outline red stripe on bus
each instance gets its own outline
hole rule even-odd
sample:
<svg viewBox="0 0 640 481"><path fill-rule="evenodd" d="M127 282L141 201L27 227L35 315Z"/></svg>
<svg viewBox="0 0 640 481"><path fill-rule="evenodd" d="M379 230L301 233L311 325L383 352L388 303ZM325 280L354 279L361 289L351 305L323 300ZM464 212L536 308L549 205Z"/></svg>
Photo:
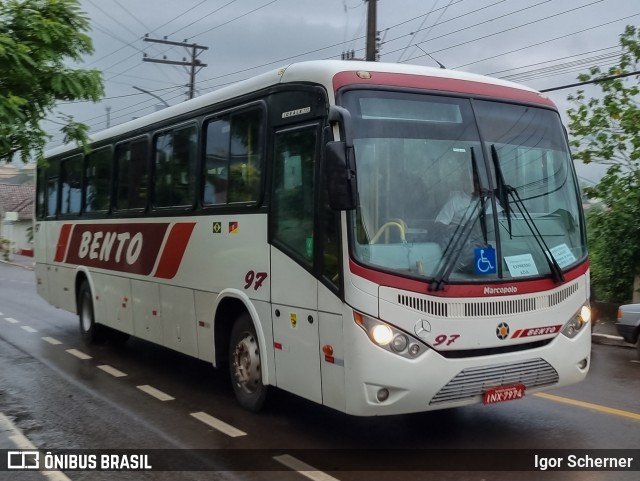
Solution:
<svg viewBox="0 0 640 481"><path fill-rule="evenodd" d="M445 298L456 297L464 298L471 297L497 297L509 295L538 293L556 288L560 285L549 278L530 280L515 280L498 284L491 283L483 284L445 284L443 290L437 291L429 291L429 281L421 281L405 278L376 270L360 265L350 258L349 265L351 273L379 285L403 290ZM589 263L586 261L571 270L564 273L565 283L572 281L585 274L589 268ZM485 288L492 288L492 293L485 293Z"/></svg>
<svg viewBox="0 0 640 481"><path fill-rule="evenodd" d="M388 85L460 93L512 100L543 105L556 108L554 104L547 96L530 91L507 86L461 79L455 79L443 77L381 72L371 72L371 79L365 79L358 77L355 71L344 71L336 74L333 78L334 91L348 85Z"/></svg>
<svg viewBox="0 0 640 481"><path fill-rule="evenodd" d="M56 253L54 258L54 262L63 262L66 256L67 248L69 241L73 224L63 224L60 231L58 242L56 248Z"/></svg>
<svg viewBox="0 0 640 481"><path fill-rule="evenodd" d="M155 277L166 279L171 279L175 276L180 265L185 251L196 223L178 223L173 226L170 232L159 262L158 266L156 270Z"/></svg>

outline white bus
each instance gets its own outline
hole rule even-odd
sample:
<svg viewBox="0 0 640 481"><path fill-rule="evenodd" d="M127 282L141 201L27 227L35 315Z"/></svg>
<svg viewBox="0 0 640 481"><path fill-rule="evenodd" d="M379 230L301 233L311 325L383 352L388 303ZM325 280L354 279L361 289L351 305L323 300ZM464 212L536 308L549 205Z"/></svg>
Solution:
<svg viewBox="0 0 640 481"><path fill-rule="evenodd" d="M529 393L577 382L586 376L590 361L589 273L584 222L577 181L559 114L550 99L533 90L500 80L454 71L405 65L336 61L317 61L294 64L95 134L89 155L69 144L47 153L48 165L38 171L35 268L39 293L53 305L78 314L81 335L88 344L109 337L136 336L229 369L236 398L246 409L259 410L271 385L354 416L388 415L518 399Z"/></svg>

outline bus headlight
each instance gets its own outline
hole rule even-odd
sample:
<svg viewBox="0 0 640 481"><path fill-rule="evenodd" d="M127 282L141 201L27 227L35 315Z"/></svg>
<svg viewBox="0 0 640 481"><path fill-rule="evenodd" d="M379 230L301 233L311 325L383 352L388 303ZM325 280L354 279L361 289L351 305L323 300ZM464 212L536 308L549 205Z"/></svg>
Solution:
<svg viewBox="0 0 640 481"><path fill-rule="evenodd" d="M393 339L393 333L390 327L383 324L379 324L372 328L371 335L372 339L380 346L385 346L390 343Z"/></svg>
<svg viewBox="0 0 640 481"><path fill-rule="evenodd" d="M427 346L419 340L396 328L384 322L364 315L354 311L354 322L364 330L371 341L378 346L388 351L409 359L414 359L427 350Z"/></svg>
<svg viewBox="0 0 640 481"><path fill-rule="evenodd" d="M562 334L571 339L576 336L579 331L587 324L591 321L591 308L587 305L583 305L579 312L568 322L565 325L562 330Z"/></svg>

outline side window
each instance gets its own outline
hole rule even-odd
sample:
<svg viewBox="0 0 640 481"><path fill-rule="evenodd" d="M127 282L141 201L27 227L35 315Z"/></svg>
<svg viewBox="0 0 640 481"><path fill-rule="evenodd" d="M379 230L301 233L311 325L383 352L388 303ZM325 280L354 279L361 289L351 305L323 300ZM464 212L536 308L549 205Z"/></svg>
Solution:
<svg viewBox="0 0 640 481"><path fill-rule="evenodd" d="M46 201L47 195L46 170L42 168L38 168L37 172L36 185L36 218L41 219L45 217L46 213Z"/></svg>
<svg viewBox="0 0 640 481"><path fill-rule="evenodd" d="M154 143L154 166L155 170L154 185L154 206L159 207L182 206L194 205L195 199L196 186L197 140L197 126L188 126L179 128L156 135Z"/></svg>
<svg viewBox="0 0 640 481"><path fill-rule="evenodd" d="M321 184L319 220L320 230L318 237L321 244L322 256L322 260L321 273L326 282L332 285L336 290L340 288L340 261L341 257L340 212L332 209L329 204L328 186L327 181L328 177L321 175L323 178Z"/></svg>
<svg viewBox="0 0 640 481"><path fill-rule="evenodd" d="M119 210L128 209L143 209L147 206L148 190L148 147L146 138L121 144L116 147L116 190L115 203L114 207Z"/></svg>
<svg viewBox="0 0 640 481"><path fill-rule="evenodd" d="M228 119L221 119L210 122L206 127L206 148L204 200L204 204L226 204L227 200L228 184L228 172L230 137L230 124Z"/></svg>
<svg viewBox="0 0 640 481"><path fill-rule="evenodd" d="M80 154L61 161L61 168L60 176L61 184L61 191L60 214L80 214L82 195L82 170L83 158Z"/></svg>
<svg viewBox="0 0 640 481"><path fill-rule="evenodd" d="M85 207L85 212L108 211L110 203L110 193L112 162L112 153L111 148L105 148L92 151L87 158L86 168Z"/></svg>
<svg viewBox="0 0 640 481"><path fill-rule="evenodd" d="M54 175L48 176L46 191L47 189L46 197L47 197L46 201L47 209L46 216L55 216L57 212L58 186L58 177Z"/></svg>
<svg viewBox="0 0 640 481"><path fill-rule="evenodd" d="M258 200L260 189L263 127L262 110L256 110L237 114L232 116L229 176L229 202L244 202Z"/></svg>
<svg viewBox="0 0 640 481"><path fill-rule="evenodd" d="M274 240L283 245L290 250L307 265L312 266L313 260L314 181L317 137L318 129L314 126L277 133L275 147L274 187L272 209L272 230Z"/></svg>
<svg viewBox="0 0 640 481"><path fill-rule="evenodd" d="M235 113L214 119L205 124L206 138L204 173L205 182L203 196L203 204L208 205L256 201L260 194L262 170L264 127L264 115L262 109L253 109L242 112Z"/></svg>

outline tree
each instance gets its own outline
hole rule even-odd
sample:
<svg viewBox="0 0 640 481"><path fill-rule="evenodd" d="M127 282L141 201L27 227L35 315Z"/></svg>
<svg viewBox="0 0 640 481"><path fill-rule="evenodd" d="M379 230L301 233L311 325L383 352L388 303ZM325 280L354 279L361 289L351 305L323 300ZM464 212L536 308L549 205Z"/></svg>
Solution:
<svg viewBox="0 0 640 481"><path fill-rule="evenodd" d="M603 72L599 67L592 67L589 73L578 76L580 81L593 81L601 90L601 96L588 99L582 90L567 98L576 106L568 110L571 144L575 158L585 163L596 162L610 166L606 174L596 186L586 190L589 197L600 199L600 207L590 211L587 215L592 279L600 299L615 302L628 302L633 296L633 279L640 271L640 92L638 85L638 75L627 75L637 71L640 60L640 29L628 25L620 37L621 53L618 64ZM609 80L601 80L609 77L619 77Z"/></svg>
<svg viewBox="0 0 640 481"><path fill-rule="evenodd" d="M46 141L51 137L38 125L46 116L53 113L57 101L99 100L103 94L103 85L100 71L69 68L65 62L72 61L79 62L83 54L90 54L93 50L92 41L85 32L89 29L89 21L80 9L79 0L0 0L0 95L0 160L11 161L17 153L23 161L27 161L32 155L41 160ZM88 127L69 116L58 115L65 141L76 141L86 146Z"/></svg>

